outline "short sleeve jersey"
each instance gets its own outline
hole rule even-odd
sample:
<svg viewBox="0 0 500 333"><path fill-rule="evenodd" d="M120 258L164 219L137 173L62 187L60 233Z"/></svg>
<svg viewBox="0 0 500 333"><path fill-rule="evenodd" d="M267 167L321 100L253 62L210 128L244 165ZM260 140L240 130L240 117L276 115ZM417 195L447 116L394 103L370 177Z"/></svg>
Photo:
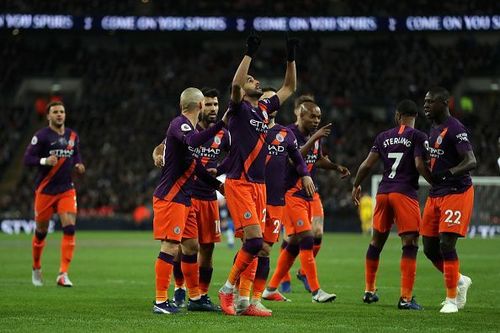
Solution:
<svg viewBox="0 0 500 333"><path fill-rule="evenodd" d="M415 158L418 157L426 158L428 142L426 134L416 129L402 125L400 126L380 133L376 138L371 149L372 152L378 153L383 163L384 169L382 181L379 183L378 193L388 193L395 192L407 195L412 198L417 199L417 195L419 174L415 165Z"/></svg>
<svg viewBox="0 0 500 333"><path fill-rule="evenodd" d="M453 117L449 117L444 123L432 128L430 132L429 149L431 160L431 168L432 172L444 171L456 166L462 161L461 155L473 150L469 137L468 131L462 123L457 119ZM432 187L429 194L432 198L456 193L464 193L472 184L472 180L469 172L463 175L450 177L444 182Z"/></svg>
<svg viewBox="0 0 500 333"><path fill-rule="evenodd" d="M231 135L232 141L231 149L228 156L226 177L230 179L243 179L255 183L265 183L265 162L267 154L267 148L265 140L268 129L268 113L278 110L280 105L279 99L276 95L268 99L259 100L257 107L253 107L249 102L243 100L239 103L231 102L229 107L231 115L228 125L228 129Z"/></svg>
<svg viewBox="0 0 500 333"><path fill-rule="evenodd" d="M41 191L41 193L53 195L64 192L74 187L71 176L75 164L82 162L79 150L79 138L76 132L69 128L65 128L64 134L60 135L49 127L46 127L36 132L25 152L25 158L26 164L38 167L38 173L35 180L35 191ZM49 157L51 155L55 155L58 159L56 166L40 165L40 159Z"/></svg>

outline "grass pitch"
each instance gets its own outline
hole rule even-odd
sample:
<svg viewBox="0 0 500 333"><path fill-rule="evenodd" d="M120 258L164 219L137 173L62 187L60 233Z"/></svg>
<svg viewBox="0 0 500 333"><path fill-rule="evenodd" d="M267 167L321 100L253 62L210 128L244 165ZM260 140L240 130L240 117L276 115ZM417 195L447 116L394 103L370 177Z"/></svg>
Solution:
<svg viewBox="0 0 500 333"><path fill-rule="evenodd" d="M265 302L266 306L274 310L271 318L233 317L210 313L184 313L173 316L152 314L152 302L154 298L154 262L159 250L158 242L154 241L150 232L82 232L77 232L77 247L69 274L75 286L71 288L56 287L55 280L59 263L61 233L49 234L42 259L45 287L35 288L31 283L31 235L0 235L0 332L50 332L61 331L112 332L160 331L205 332L308 332L359 331L363 332L414 331L457 332L500 331L500 307L497 283L500 279L500 239L468 239L459 241L458 248L462 271L473 279L466 307L457 314L443 315L439 313L440 303L445 297L443 277L419 251L417 276L414 294L425 311L400 311L396 306L399 296L399 276L400 240L391 235L382 254L377 283L381 300L377 303L368 305L361 302L364 288L364 256L369 240L367 236L344 234L326 234L317 260L321 285L324 290L337 293L337 300L330 304L312 304L310 296L294 276L298 265L293 268L292 293L287 295L293 301L289 303ZM215 267L211 290L212 300L217 301L216 292L227 276L235 251L220 243L215 252ZM277 244L271 259L272 273L279 249Z"/></svg>

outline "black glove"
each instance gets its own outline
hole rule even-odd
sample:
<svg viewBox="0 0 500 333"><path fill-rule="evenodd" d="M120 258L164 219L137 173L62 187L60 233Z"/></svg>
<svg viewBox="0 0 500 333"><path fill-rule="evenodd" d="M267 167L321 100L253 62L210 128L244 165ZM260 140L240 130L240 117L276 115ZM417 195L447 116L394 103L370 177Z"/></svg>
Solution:
<svg viewBox="0 0 500 333"><path fill-rule="evenodd" d="M286 41L287 51L287 60L288 62L292 62L295 61L296 50L299 45L299 40L296 38L288 38L288 36Z"/></svg>
<svg viewBox="0 0 500 333"><path fill-rule="evenodd" d="M251 57L253 57L257 51L261 43L261 39L258 35L254 34L251 34L247 39L247 49L245 54Z"/></svg>
<svg viewBox="0 0 500 333"><path fill-rule="evenodd" d="M448 179L453 175L449 169L445 170L444 170L432 173L432 179L434 184L439 184L444 182Z"/></svg>

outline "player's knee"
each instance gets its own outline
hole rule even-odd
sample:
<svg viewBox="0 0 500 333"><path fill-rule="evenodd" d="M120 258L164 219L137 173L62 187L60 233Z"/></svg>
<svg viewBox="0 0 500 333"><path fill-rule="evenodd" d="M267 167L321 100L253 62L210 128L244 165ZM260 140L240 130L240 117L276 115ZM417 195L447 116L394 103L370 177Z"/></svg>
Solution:
<svg viewBox="0 0 500 333"><path fill-rule="evenodd" d="M38 241L41 242L46 238L48 231L49 230L45 230L39 231L38 228L35 232L35 236Z"/></svg>
<svg viewBox="0 0 500 333"><path fill-rule="evenodd" d="M314 236L313 241L314 246L320 246L322 242L322 235L319 236L321 237Z"/></svg>
<svg viewBox="0 0 500 333"><path fill-rule="evenodd" d="M433 262L438 260L441 258L441 254L439 248L434 246L426 245L424 242L424 253L427 258Z"/></svg>
<svg viewBox="0 0 500 333"><path fill-rule="evenodd" d="M446 253L450 252L455 251L455 243L448 240L444 240L442 239L439 244L439 246L441 253Z"/></svg>
<svg viewBox="0 0 500 333"><path fill-rule="evenodd" d="M299 252L300 252L300 248L298 243L289 243L286 248L285 250L292 256L294 257L298 256Z"/></svg>
<svg viewBox="0 0 500 333"><path fill-rule="evenodd" d="M243 245L243 249L247 252L253 255L257 255L262 248L263 246L263 238L250 238L252 239L247 239Z"/></svg>
<svg viewBox="0 0 500 333"><path fill-rule="evenodd" d="M302 238L300 242L300 249L303 250L312 250L314 245L314 238L311 236L306 236Z"/></svg>
<svg viewBox="0 0 500 333"><path fill-rule="evenodd" d="M73 236L75 233L76 229L75 225L67 225L62 228L62 230L64 235Z"/></svg>
<svg viewBox="0 0 500 333"><path fill-rule="evenodd" d="M258 256L261 257L269 257L271 249L271 247L268 243L264 242L263 245L262 249L259 251Z"/></svg>

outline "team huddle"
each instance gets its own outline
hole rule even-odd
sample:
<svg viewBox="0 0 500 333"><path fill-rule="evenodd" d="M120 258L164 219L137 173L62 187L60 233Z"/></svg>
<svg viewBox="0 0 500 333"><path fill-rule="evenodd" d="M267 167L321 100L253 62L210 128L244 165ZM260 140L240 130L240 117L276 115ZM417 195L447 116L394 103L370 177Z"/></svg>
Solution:
<svg viewBox="0 0 500 333"><path fill-rule="evenodd" d="M152 312L160 314L176 314L184 306L190 311L221 311L228 315L271 317L272 313L261 301L289 301L277 288L289 289L290 269L298 256L301 266L297 276L311 294L312 302L325 303L334 301L337 295L321 290L315 258L321 246L323 230L323 209L315 182L316 168L335 171L344 179L351 175L347 168L332 161L322 150L322 139L331 133L331 123L320 128L321 110L312 95L299 96L294 103L295 123L285 126L276 123L276 115L282 104L294 94L297 84L295 58L297 39L287 39L287 68L281 89L262 88L259 81L247 73L261 42L258 36L247 38L247 50L232 80L229 107L218 122L218 92L214 89L186 88L180 96L181 114L170 122L165 138L153 151L153 164L161 169L160 181L153 195L153 237L160 241L160 251L155 264L156 295ZM417 310L422 309L413 296L419 235L423 235L424 253L443 274L446 287L446 296L441 313L456 312L464 306L471 279L459 272L459 262L455 246L458 237L464 237L472 214L474 193L469 171L475 168L476 161L464 126L450 115L448 108L449 93L444 88L432 88L425 97L424 112L435 125L429 136L414 128L418 111L415 102L404 100L398 104L396 112L397 127L378 134L367 158L360 166L354 181L352 194L353 202L359 204L362 182L379 159L384 163L384 174L378 190L373 221L373 236L366 255L364 303L379 301L375 282L380 254L394 222L402 241L400 309ZM73 286L67 274L75 243L76 195L71 178L73 168L82 175L85 170L78 152L78 138L75 132L64 127L64 107L61 102L47 107L49 126L36 133L25 154L25 164L40 167L35 196L35 218L37 226L33 241L33 285L42 286L41 257L49 221L54 211L60 215L64 233L60 273L56 282L62 286ZM220 241L221 226L216 190L225 196L228 210L234 222L236 235L242 243L225 282L218 292L220 305L214 304L208 295L213 271L212 260L215 244ZM432 185L422 218L417 196L419 174ZM270 279L270 252L283 230L285 236L274 272ZM174 296L169 298L167 290L173 274L175 281ZM226 174L224 184L215 177Z"/></svg>

